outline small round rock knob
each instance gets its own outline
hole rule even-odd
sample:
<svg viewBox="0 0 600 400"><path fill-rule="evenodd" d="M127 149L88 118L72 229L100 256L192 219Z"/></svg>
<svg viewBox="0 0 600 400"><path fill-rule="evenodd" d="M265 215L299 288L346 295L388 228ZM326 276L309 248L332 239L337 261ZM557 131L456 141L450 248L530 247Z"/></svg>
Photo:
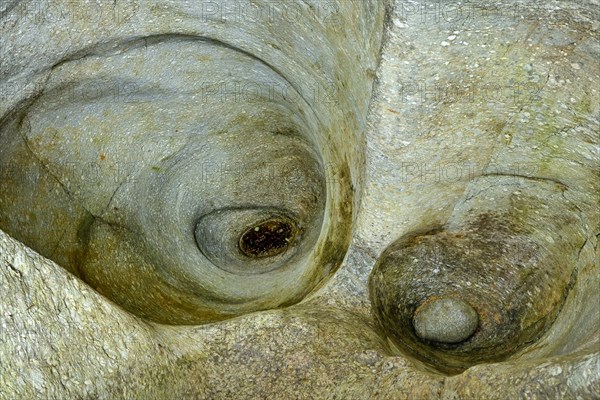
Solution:
<svg viewBox="0 0 600 400"><path fill-rule="evenodd" d="M431 341L443 343L459 343L469 338L475 331L477 327L479 319L475 310L467 303L459 299L448 298L444 298L429 302L419 307L415 313L413 320L413 325L416 333L421 339Z"/></svg>

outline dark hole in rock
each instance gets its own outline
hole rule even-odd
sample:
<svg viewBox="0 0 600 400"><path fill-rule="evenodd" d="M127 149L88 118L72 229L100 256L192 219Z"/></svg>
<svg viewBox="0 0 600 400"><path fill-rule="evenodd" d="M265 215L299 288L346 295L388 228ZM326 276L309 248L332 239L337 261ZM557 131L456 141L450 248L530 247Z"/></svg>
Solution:
<svg viewBox="0 0 600 400"><path fill-rule="evenodd" d="M295 235L295 228L291 222L273 219L261 223L248 229L240 238L239 245L241 252L247 256L254 258L271 257L284 252L293 242Z"/></svg>

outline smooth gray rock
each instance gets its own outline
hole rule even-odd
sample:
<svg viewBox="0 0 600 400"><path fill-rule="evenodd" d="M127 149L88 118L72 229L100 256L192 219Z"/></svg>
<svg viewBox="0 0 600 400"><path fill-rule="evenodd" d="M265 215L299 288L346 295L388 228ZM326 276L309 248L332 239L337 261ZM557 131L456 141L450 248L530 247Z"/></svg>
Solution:
<svg viewBox="0 0 600 400"><path fill-rule="evenodd" d="M447 343L459 343L469 338L474 332L477 327L478 321L478 316L476 312L470 305L459 299L438 299L424 305L417 310L413 320L413 324L417 335L422 339L436 342Z"/></svg>

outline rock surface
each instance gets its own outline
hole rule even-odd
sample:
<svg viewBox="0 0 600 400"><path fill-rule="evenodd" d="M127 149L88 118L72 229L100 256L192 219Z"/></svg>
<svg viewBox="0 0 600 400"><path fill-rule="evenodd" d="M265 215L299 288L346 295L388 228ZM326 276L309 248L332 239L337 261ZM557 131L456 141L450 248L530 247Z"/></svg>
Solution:
<svg viewBox="0 0 600 400"><path fill-rule="evenodd" d="M11 1L0 4L0 81L4 92L0 104L0 127L6 128L8 114L28 107L27 98L38 97L60 62L76 62L85 48L102 36L136 39L145 35L192 35L203 29L231 40L256 57L271 57L271 64L299 82L317 78L315 70L303 74L295 62L323 68L321 76L335 76L341 58L342 70L363 72L337 77L338 92L346 97L335 110L317 102L323 124L350 130L324 137L344 139L343 152L352 160L349 180L332 197L353 203L340 225L352 231L352 242L323 243L347 255L302 301L287 307L244 313L235 318L202 325L164 325L141 318L113 303L66 269L0 230L0 399L31 398L274 399L419 399L596 398L600 396L600 302L598 186L600 105L600 56L598 3L561 1L448 3L395 1L383 30L384 2L298 2L300 12L272 25L232 2L227 10L207 1L202 9L175 1L86 2L87 7L73 7L70 1L45 2ZM378 298L379 267L388 248L406 256L406 240L414 242L415 269L389 270L392 277L408 274L410 281L390 279L391 287L409 282L409 291L401 293L409 323L422 298L459 292L477 297L481 303L470 302L484 325L472 336L471 347L441 353L391 330ZM14 194L50 209L69 198L53 180L30 188L14 184ZM78 194L83 203L101 212L111 200L98 194L98 181L84 181ZM56 233L85 212L75 207L65 211L60 222L50 219L36 222ZM339 46L305 42L310 35L298 34L294 25L339 39ZM14 226L24 228L37 224L5 201L0 216L23 216ZM105 82L114 82L101 61L83 66L80 73L105 72ZM91 145L71 141L63 153L85 152ZM127 56L109 45L101 51L125 63ZM502 359L486 362L476 357L502 349ZM174 84L185 82L166 68L164 79ZM50 242L49 253L78 236ZM261 18L278 15L284 3L267 2L276 6ZM494 311L509 303L515 319ZM147 66L131 72L134 77L157 71ZM82 86L83 74L61 71ZM56 193L56 203L37 202L48 193ZM176 48L162 59L163 67L177 55ZM349 160L334 157L326 160L336 167ZM257 18L272 31L244 27L257 25ZM117 275L128 291L133 279ZM304 49L302 55L289 56L294 45ZM288 49L271 39L289 39ZM373 59L383 42L380 63ZM195 243L194 226L189 226L190 239ZM215 24L202 24L209 14ZM3 146L13 138L1 136ZM517 342L517 352L506 350ZM329 144L318 142L320 152Z"/></svg>

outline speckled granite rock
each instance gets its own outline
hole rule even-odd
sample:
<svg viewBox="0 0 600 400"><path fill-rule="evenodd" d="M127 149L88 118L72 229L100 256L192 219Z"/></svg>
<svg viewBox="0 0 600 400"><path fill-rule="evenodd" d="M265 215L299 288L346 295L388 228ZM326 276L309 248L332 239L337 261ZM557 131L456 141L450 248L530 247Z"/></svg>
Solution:
<svg viewBox="0 0 600 400"><path fill-rule="evenodd" d="M0 200L0 241L0 399L29 398L429 399L590 398L600 397L599 193L600 57L597 2L415 2L194 2L156 1L48 2L9 1L0 3L0 161L3 165ZM245 245L259 243L270 255L253 263L257 279L245 275L228 285L198 284L178 251L196 243L211 265L226 260L227 278L244 267L228 241L200 239L220 227ZM412 325L420 310L442 298L455 298L477 312L476 331L463 341L438 342L419 339ZM267 214L233 214L215 222L192 215L184 236L164 243L176 222L187 221L186 195L172 196L180 189L225 199L239 191L254 202L272 199ZM198 160L199 149L243 158L263 145L267 154L283 155L269 181L256 181L258 164L240 162L245 168L196 183L186 160ZM231 79L293 88L303 99L235 92L215 90L215 83L229 83ZM204 119L203 130L223 123L235 137L209 141L207 147L194 147L195 136L169 135L156 127L187 129ZM250 117L236 120L247 127L259 120L286 128L271 141L259 134L246 141L230 122L237 111ZM189 99L224 96L200 110ZM97 262L86 270L79 260L86 259L92 242ZM197 86L199 71L214 80L209 88ZM310 97L304 88L327 88L335 90ZM113 236L113 226L120 226L132 235ZM119 163L101 164L115 152ZM293 253L280 252L290 238ZM292 275L268 275L282 267ZM245 187L231 176L237 174L248 181ZM230 228L241 221L251 229Z"/></svg>

